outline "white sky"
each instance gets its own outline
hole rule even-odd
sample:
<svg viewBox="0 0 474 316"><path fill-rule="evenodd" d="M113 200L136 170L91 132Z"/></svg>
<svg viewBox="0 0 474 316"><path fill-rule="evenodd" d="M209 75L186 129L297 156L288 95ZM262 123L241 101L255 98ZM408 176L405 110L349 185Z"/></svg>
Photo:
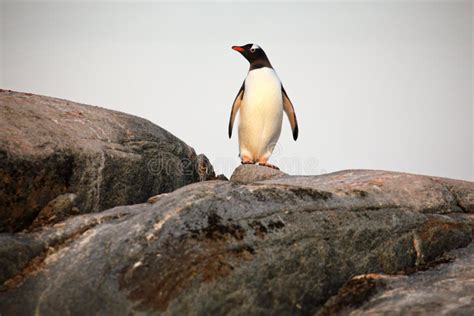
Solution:
<svg viewBox="0 0 474 316"><path fill-rule="evenodd" d="M392 170L474 180L473 93L472 81L473 63L472 2L442 1L365 2L269 3L214 3L200 4L53 2L22 2L6 1L0 9L0 85L4 88L53 96L122 111L144 117L168 130L210 158L218 172L229 175L239 162L236 132L232 141L227 138L227 125L232 102L248 70L248 63L229 46L255 42L264 48L295 106L300 128L300 138L294 143L286 117L278 149L271 161L292 174L312 174L359 168Z"/></svg>

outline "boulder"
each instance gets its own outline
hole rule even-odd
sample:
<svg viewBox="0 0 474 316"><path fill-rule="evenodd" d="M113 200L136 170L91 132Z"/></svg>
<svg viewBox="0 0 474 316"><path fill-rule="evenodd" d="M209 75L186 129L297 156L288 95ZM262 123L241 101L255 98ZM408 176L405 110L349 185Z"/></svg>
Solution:
<svg viewBox="0 0 474 316"><path fill-rule="evenodd" d="M261 181L248 179L242 183L215 180L191 184L169 193L156 196L148 203L118 207L99 213L79 215L35 231L4 235L0 240L1 275L0 310L1 315L40 315L90 314L125 315L140 313L161 315L244 314L285 314L306 315L331 311L333 301L383 310L383 302L377 295L385 286L367 275L386 275L414 277L423 270L436 274L452 255L452 250L470 246L474 236L473 195L474 183L393 172L362 170L350 170L319 176L287 176ZM245 166L239 168L265 172L264 167ZM393 287L403 291L409 290L394 279ZM357 275L366 275L359 281L351 281ZM427 281L416 287L422 291ZM450 275L439 273L441 279Z"/></svg>
<svg viewBox="0 0 474 316"><path fill-rule="evenodd" d="M18 231L29 227L41 212L45 221L44 215L57 214L50 221L59 220L69 216L68 209L80 213L98 212L119 205L143 203L149 196L174 190L187 184L215 177L212 167L204 155L197 156L193 149L167 131L144 119L123 113L64 100L31 94L0 90L0 231ZM59 217L53 206L63 203L55 199L65 194L74 195L74 206L63 208Z"/></svg>
<svg viewBox="0 0 474 316"><path fill-rule="evenodd" d="M242 165L236 168L231 177L230 181L237 183L246 184L244 183L249 183L276 178L281 178L289 175L279 170L267 167L263 167L255 164L248 164L246 165Z"/></svg>

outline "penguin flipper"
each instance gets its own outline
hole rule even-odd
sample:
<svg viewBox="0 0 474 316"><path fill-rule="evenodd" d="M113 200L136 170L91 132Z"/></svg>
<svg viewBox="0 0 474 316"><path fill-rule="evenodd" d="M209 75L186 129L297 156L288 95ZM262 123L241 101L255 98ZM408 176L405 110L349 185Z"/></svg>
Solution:
<svg viewBox="0 0 474 316"><path fill-rule="evenodd" d="M241 102L243 98L245 87L245 81L244 81L237 95L234 100L230 116L228 131L229 138L231 138L232 134L233 125L236 115L240 108Z"/></svg>
<svg viewBox="0 0 474 316"><path fill-rule="evenodd" d="M293 139L296 141L298 137L298 125L295 112L293 105L288 96L285 90L282 85L283 104L283 108L289 120L293 135Z"/></svg>

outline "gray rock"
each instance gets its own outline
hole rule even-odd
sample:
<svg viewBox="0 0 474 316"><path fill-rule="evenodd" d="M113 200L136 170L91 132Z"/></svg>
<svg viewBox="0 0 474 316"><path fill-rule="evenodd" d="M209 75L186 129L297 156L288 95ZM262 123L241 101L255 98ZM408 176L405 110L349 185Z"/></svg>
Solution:
<svg viewBox="0 0 474 316"><path fill-rule="evenodd" d="M2 284L13 276L17 277L26 272L25 267L33 262L37 256L45 250L47 245L39 239L35 238L33 239L20 234L16 235L6 234L0 234L0 283Z"/></svg>
<svg viewBox="0 0 474 316"><path fill-rule="evenodd" d="M13 239L17 248L29 247L25 258L33 258L21 268L0 271L5 280L0 291L0 314L5 315L58 315L101 314L126 315L137 313L168 315L239 314L312 314L325 311L323 307L354 276L364 274L408 274L425 269L437 273L433 266L444 258L449 251L467 246L472 242L474 225L472 192L474 183L383 171L350 170L321 176L290 176L247 184L216 180L192 184L154 199L148 203L130 206L120 206L104 212L77 216L39 231L7 236L10 245ZM360 305L379 289L369 284L360 288L364 293L355 296ZM5 266L13 267L27 259L7 257Z"/></svg>
<svg viewBox="0 0 474 316"><path fill-rule="evenodd" d="M342 288L335 297L331 298L325 306L320 315L441 315L474 315L474 246L472 242L468 247L453 251L445 256L444 260L452 263L445 263L431 269L406 276L395 276L374 274L355 277Z"/></svg>
<svg viewBox="0 0 474 316"><path fill-rule="evenodd" d="M30 94L0 90L0 231L17 231L28 227L35 219L41 210L59 196L67 193L76 195L75 205L80 213L97 212L118 205L124 205L145 202L149 196L170 191L190 183L214 177L214 170L205 156L197 156L192 148L165 130L144 119L118 112L58 99ZM62 217L70 216L63 212Z"/></svg>
<svg viewBox="0 0 474 316"><path fill-rule="evenodd" d="M284 177L288 175L287 174L279 170L264 166L253 164L248 164L246 165L241 165L235 169L231 177L230 181L235 182L233 183L247 184L265 180Z"/></svg>
<svg viewBox="0 0 474 316"><path fill-rule="evenodd" d="M217 175L215 180L219 180L228 181L230 180L223 174L220 174L218 175Z"/></svg>

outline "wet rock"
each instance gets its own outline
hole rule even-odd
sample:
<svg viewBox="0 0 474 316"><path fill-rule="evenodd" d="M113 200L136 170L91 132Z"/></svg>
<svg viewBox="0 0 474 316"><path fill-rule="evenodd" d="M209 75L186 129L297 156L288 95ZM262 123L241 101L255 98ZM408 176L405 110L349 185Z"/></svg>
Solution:
<svg viewBox="0 0 474 316"><path fill-rule="evenodd" d="M197 156L193 149L167 131L144 119L123 113L49 97L10 91L0 89L0 231L18 231L28 227L45 207L64 194L75 194L75 211L82 213L96 212L116 206L145 202L149 196L171 191L190 183L215 177L212 167L205 156ZM61 218L69 216L64 208Z"/></svg>
<svg viewBox="0 0 474 316"><path fill-rule="evenodd" d="M456 264L457 253L449 252L472 244L474 223L469 192L474 191L474 183L383 171L351 170L321 176L288 176L247 184L224 181L209 181L192 184L160 196L150 203L117 207L100 213L81 215L38 231L10 236L19 249L25 245L31 250L22 258L6 257L4 265L11 267L21 260L23 267L0 272L6 280L0 290L0 311L1 315L38 313L48 315L81 314L103 314L126 315L137 313L172 315L189 314L285 314L306 315L325 311L331 299L341 305L355 303L356 308L371 308L370 302L379 302L378 308L384 308L377 295L393 282L380 282L370 277L356 281L345 292L342 287L358 275L418 275L417 271L434 272L449 254ZM461 189L467 194L462 208L454 194ZM468 285L460 279L463 287L469 291ZM344 297L332 299L338 292ZM459 294L464 302L467 294ZM428 287L427 283L418 288Z"/></svg>

